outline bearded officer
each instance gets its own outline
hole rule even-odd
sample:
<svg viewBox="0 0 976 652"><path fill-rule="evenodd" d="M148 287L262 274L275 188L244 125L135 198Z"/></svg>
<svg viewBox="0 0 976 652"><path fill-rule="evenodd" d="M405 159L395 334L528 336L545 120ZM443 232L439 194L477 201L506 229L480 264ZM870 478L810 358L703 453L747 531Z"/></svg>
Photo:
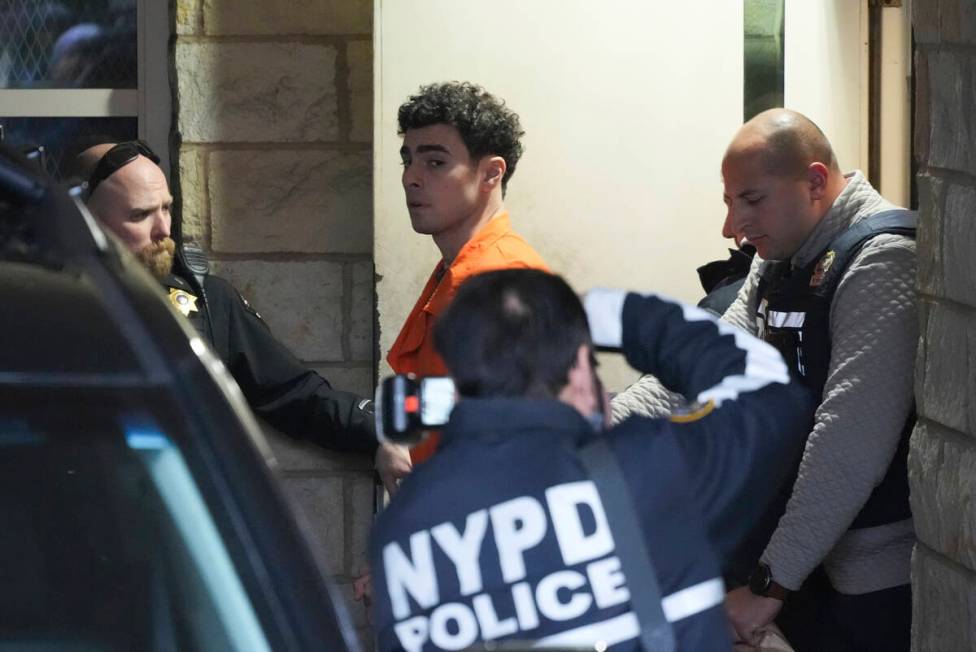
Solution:
<svg viewBox="0 0 976 652"><path fill-rule="evenodd" d="M164 285L174 306L182 312L208 341L234 377L252 409L274 427L292 437L309 440L334 451L376 452L377 468L387 485L393 482L384 463L384 448L376 449L372 402L352 393L336 390L320 375L304 366L275 338L260 315L227 280L209 273L207 262L199 250L183 246L180 222L171 215L173 199L156 154L142 141L98 144L83 150L76 160L75 175L87 180L87 205L102 226L116 235Z"/></svg>

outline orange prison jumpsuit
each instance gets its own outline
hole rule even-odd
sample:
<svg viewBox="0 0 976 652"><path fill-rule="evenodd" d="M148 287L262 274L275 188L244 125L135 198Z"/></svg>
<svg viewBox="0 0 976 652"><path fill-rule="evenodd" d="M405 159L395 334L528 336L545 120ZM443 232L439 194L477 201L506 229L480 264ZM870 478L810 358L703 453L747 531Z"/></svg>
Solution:
<svg viewBox="0 0 976 652"><path fill-rule="evenodd" d="M443 272L443 260L436 266L387 356L387 360L396 374L411 373L421 376L447 375L447 370L439 354L435 351L433 339L434 320L448 305L463 282L470 277L491 270L519 268L529 268L550 271L539 254L521 237L513 232L507 211L503 212L493 218L463 246L449 268ZM436 432L411 450L412 462L417 463L428 459L436 449L440 437Z"/></svg>

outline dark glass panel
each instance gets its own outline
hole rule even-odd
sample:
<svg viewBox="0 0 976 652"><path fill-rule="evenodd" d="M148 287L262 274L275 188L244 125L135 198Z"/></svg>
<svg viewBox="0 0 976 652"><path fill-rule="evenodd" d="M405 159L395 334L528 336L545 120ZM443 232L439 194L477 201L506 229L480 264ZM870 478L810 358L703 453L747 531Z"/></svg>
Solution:
<svg viewBox="0 0 976 652"><path fill-rule="evenodd" d="M130 140L138 138L138 119L134 117L88 118L0 118L0 123L3 127L5 143L15 146L44 146L45 169L54 177L60 179L69 172L72 158L81 144L94 144L91 139L100 136L103 142Z"/></svg>
<svg viewBox="0 0 976 652"><path fill-rule="evenodd" d="M784 106L784 0L744 0L744 119L747 120L766 109Z"/></svg>
<svg viewBox="0 0 976 652"><path fill-rule="evenodd" d="M0 3L0 88L114 88L133 89L137 87L137 25L135 0L7 0Z"/></svg>

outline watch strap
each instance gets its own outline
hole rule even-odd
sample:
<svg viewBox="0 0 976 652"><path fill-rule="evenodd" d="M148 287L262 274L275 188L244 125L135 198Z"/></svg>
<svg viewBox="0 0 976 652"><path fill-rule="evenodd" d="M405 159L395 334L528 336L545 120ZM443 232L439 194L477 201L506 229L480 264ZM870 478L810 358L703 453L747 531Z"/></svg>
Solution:
<svg viewBox="0 0 976 652"><path fill-rule="evenodd" d="M776 582L773 578L771 570L768 564L760 562L750 577L748 586L753 594L764 597L768 597L784 601L790 593L790 590Z"/></svg>
<svg viewBox="0 0 976 652"><path fill-rule="evenodd" d="M785 601L791 591L774 581L771 580L763 596Z"/></svg>

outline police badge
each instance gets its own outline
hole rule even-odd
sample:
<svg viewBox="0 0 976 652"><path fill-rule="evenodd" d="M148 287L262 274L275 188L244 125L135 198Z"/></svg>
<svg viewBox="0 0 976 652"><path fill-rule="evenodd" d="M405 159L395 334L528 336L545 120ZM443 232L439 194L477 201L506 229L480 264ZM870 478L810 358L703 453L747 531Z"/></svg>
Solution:
<svg viewBox="0 0 976 652"><path fill-rule="evenodd" d="M819 260L809 283L809 287L817 287L822 283L826 274L829 270L833 263L836 255L834 251L830 250Z"/></svg>
<svg viewBox="0 0 976 652"><path fill-rule="evenodd" d="M176 309L178 309L184 316L188 317L191 312L199 311L196 305L197 297L185 291L171 287L169 294L170 300Z"/></svg>

